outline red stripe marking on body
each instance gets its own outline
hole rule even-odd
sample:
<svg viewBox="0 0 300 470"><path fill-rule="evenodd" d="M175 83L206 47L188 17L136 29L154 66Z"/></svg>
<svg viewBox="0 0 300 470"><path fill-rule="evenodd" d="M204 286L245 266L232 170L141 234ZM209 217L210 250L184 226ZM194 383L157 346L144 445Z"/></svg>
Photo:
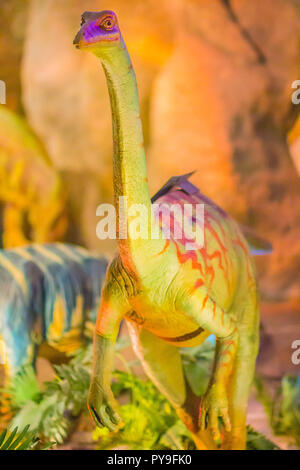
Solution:
<svg viewBox="0 0 300 470"><path fill-rule="evenodd" d="M225 212L223 218L223 213L219 212L215 214L205 210L205 225L204 229L209 231L211 235L216 241L220 248L219 250L215 250L211 255L207 251L207 246L187 253L181 253L175 241L177 252L177 256L181 264L184 264L186 261L191 260L193 269L199 269L202 275L207 281L209 288L214 281L216 274L211 262L214 258L218 260L218 268L223 272L228 284L228 289L230 289L229 268L229 263L233 264L230 259L228 261L227 253L228 251L215 227L218 227L223 237L228 237L222 223L225 218ZM164 196L161 203L174 203L174 201L182 206L187 202L193 205L200 203L208 204L209 207L212 207L213 211L217 210L204 196L202 197L201 193L194 195L188 195L183 191L172 191L172 192ZM201 265L197 258L197 251L199 252L204 263ZM184 246L187 240L177 240L177 243ZM176 224L172 213L173 231ZM206 272L204 277L203 269Z"/></svg>
<svg viewBox="0 0 300 470"><path fill-rule="evenodd" d="M234 345L235 347L236 343L236 342L232 340L225 340L223 344L226 345Z"/></svg>
<svg viewBox="0 0 300 470"><path fill-rule="evenodd" d="M226 368L230 368L232 367L232 363L230 362L225 362L220 364L220 368L224 367Z"/></svg>
<svg viewBox="0 0 300 470"><path fill-rule="evenodd" d="M181 253L178 246L176 242L174 241L176 248L178 260L179 260L180 264L184 264L186 262L190 260L192 261L192 268L197 270L198 269L202 275L204 275L203 271L202 266L198 261L197 259L196 252L194 251L190 251L185 253Z"/></svg>
<svg viewBox="0 0 300 470"><path fill-rule="evenodd" d="M229 356L233 357L233 352L229 350L225 350L227 351L222 351L221 354L221 356L229 355Z"/></svg>
<svg viewBox="0 0 300 470"><path fill-rule="evenodd" d="M224 268L222 264L222 256L220 251L217 250L210 255L208 255L208 258L211 260L215 258L218 258L219 262L219 268L223 270L224 272Z"/></svg>
<svg viewBox="0 0 300 470"><path fill-rule="evenodd" d="M195 283L191 292L193 293L195 290L204 285L204 282L200 277Z"/></svg>
<svg viewBox="0 0 300 470"><path fill-rule="evenodd" d="M216 304L214 301L213 312L213 320L215 318L216 310Z"/></svg>
<svg viewBox="0 0 300 470"><path fill-rule="evenodd" d="M208 299L209 298L207 294L203 301L202 307L202 311L204 309Z"/></svg>
<svg viewBox="0 0 300 470"><path fill-rule="evenodd" d="M249 254L248 250L238 235L237 233L237 239L232 240L233 244L234 244L240 247L244 253L245 256L247 261L247 273L249 278L251 278L250 265Z"/></svg>
<svg viewBox="0 0 300 470"><path fill-rule="evenodd" d="M167 238L166 243L162 251L158 253L158 257L159 256L166 252L166 251L170 244L170 240L168 239Z"/></svg>
<svg viewBox="0 0 300 470"><path fill-rule="evenodd" d="M220 246L223 253L224 258L226 266L226 272L225 269L223 267L221 268L223 271L227 279L228 277L228 262L226 254L228 250L227 249L223 244L218 234L211 224L207 223L206 225L205 223L205 228L207 228Z"/></svg>

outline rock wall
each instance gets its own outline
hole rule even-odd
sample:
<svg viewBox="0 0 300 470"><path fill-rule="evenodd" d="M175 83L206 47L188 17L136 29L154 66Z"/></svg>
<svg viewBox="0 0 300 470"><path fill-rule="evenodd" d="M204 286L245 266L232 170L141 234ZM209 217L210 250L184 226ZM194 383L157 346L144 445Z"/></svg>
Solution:
<svg viewBox="0 0 300 470"><path fill-rule="evenodd" d="M0 80L4 81L6 85L6 104L13 110L21 111L21 97L20 68L23 44L25 34L27 15L27 3L22 0L1 0L0 5Z"/></svg>

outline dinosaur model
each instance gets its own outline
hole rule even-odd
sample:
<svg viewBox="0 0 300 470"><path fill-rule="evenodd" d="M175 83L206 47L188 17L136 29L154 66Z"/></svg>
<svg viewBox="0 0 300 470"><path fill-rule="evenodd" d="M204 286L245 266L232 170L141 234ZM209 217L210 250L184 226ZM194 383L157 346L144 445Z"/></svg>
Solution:
<svg viewBox="0 0 300 470"><path fill-rule="evenodd" d="M25 365L30 363L34 365L39 346L43 343L51 350L59 351L63 353L75 350L83 344L85 337L94 326L100 301L101 284L104 277L107 264L106 260L93 255L83 248L72 245L57 243L51 244L34 244L8 250L0 250L0 363L4 366L6 383Z"/></svg>
<svg viewBox="0 0 300 470"><path fill-rule="evenodd" d="M50 243L63 239L67 229L68 221L66 206L66 191L62 179L62 175L55 169L51 160L42 143L30 127L25 119L7 108L0 105L0 189L1 223L3 227L3 247L8 249L33 243Z"/></svg>
<svg viewBox="0 0 300 470"><path fill-rule="evenodd" d="M143 135L135 74L114 11L84 12L80 30L73 41L76 47L93 53L100 59L106 76L112 111L114 151L113 161L115 205L118 209L121 199L126 197L125 211L127 236L123 236L124 228L119 220L118 253L107 269L96 326L94 342L94 365L88 401L89 410L98 425L116 429L120 422L115 401L110 386L115 344L121 320L126 319L135 352L140 359L147 374L175 408L179 416L193 433L198 449L214 449L220 447L227 449L245 449L247 404L254 371L259 342L259 317L257 291L254 269L248 245L238 225L219 207L193 187L184 177L178 186L170 184L155 201L158 205L191 204L194 209L199 204L204 204L204 245L187 250L187 238L176 239L173 228L178 222L174 216L170 239L163 236L164 224L160 217L156 218L161 237L151 237L152 206L148 186ZM185 382L179 348L200 345L211 333L217 337L214 365L209 386L201 401L194 396ZM140 223L147 232L147 237L131 236L131 223L135 219L130 208L137 204L143 208Z"/></svg>

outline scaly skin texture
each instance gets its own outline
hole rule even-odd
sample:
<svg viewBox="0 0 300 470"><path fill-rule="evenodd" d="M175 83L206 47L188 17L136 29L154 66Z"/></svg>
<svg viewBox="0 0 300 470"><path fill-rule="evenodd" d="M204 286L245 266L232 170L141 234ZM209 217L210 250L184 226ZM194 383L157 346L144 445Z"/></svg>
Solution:
<svg viewBox="0 0 300 470"><path fill-rule="evenodd" d="M193 250L186 250L186 240L172 238L146 239L135 239L130 236L118 240L119 253L108 268L97 321L94 344L94 366L88 402L90 412L98 425L115 429L120 420L110 386L114 347L121 320L126 318L135 352L142 362L147 374L177 410L179 416L194 434L196 444L199 449L215 449L222 443L222 448L245 449L247 403L258 349L258 318L257 291L253 266L247 244L237 225L227 214L198 191L191 193L174 188L158 199L156 203L205 204L204 246ZM130 209L131 204L143 204L149 217L143 220L144 226L149 230L146 220L150 220L151 202L148 189L143 138L135 74L114 13L109 11L97 13L84 13L82 27L74 41L76 47L92 51L101 61L106 75L112 108L114 149L114 190L116 207L120 196L127 196L127 229L132 219ZM200 345L212 332L217 338L215 362L208 390L200 403L185 384L179 348ZM158 217L157 222L163 231L163 221ZM223 425L219 426L219 417L223 419Z"/></svg>
<svg viewBox="0 0 300 470"><path fill-rule="evenodd" d="M59 243L53 244L34 244L9 250L0 250L0 287L1 291L0 306L0 363L4 364L6 384L23 366L34 363L38 348L43 341L54 350L63 353L78 349L83 343L89 329L93 328L96 321L97 311L100 300L101 285L107 265L106 260L93 255L86 250L77 246Z"/></svg>

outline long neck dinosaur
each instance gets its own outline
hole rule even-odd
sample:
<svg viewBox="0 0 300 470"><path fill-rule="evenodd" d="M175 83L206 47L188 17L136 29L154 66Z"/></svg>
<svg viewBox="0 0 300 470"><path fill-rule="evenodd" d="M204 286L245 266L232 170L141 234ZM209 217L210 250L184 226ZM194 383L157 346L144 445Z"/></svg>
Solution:
<svg viewBox="0 0 300 470"><path fill-rule="evenodd" d="M175 229L184 224L181 218L172 212L170 236L157 239L135 239L129 230L127 238L118 240L119 252L108 268L96 325L94 344L94 364L88 403L90 413L98 425L114 430L120 421L110 385L115 343L121 320L126 319L134 350L140 359L147 374L176 409L179 416L193 433L197 449L227 448L234 449L245 449L247 404L258 347L258 315L256 282L252 262L247 244L237 224L220 208L182 177L160 191L156 202L160 207L183 208L188 204L196 211L200 203L204 206L204 244L190 248L190 236L175 237ZM142 204L146 213L150 213L151 205L148 187L136 82L131 63L114 12L104 11L95 13L87 12L83 14L81 28L74 41L77 48L92 51L101 61L106 75L112 109L114 144L114 189L117 206L119 196L127 196L127 215L131 218L131 205ZM199 403L185 381L179 348L200 345L211 333L217 337L215 360L209 387ZM167 222L158 215L156 222L164 233ZM145 216L144 225L148 224Z"/></svg>
<svg viewBox="0 0 300 470"><path fill-rule="evenodd" d="M150 230L151 210L151 202L148 185L143 135L136 78L127 49L121 36L119 40L115 40L118 34L115 23L113 22L107 28L110 33L110 42L104 47L94 48L94 54L101 59L107 81L110 98L113 121L113 139L114 149L113 164L114 198L117 216L121 211L124 221L117 219L118 237L118 246L123 261L128 269L134 272L140 261L141 255L146 249L150 256L160 251L164 247L161 240L141 239L135 239L126 235L130 228L130 223L136 215L132 209L138 205L144 209L140 220L142 225L147 225L146 230ZM88 38L93 32L97 15L86 12L83 16L83 21L92 21L86 27L83 34ZM115 21L113 16L111 20L106 20L106 25L111 21Z"/></svg>

